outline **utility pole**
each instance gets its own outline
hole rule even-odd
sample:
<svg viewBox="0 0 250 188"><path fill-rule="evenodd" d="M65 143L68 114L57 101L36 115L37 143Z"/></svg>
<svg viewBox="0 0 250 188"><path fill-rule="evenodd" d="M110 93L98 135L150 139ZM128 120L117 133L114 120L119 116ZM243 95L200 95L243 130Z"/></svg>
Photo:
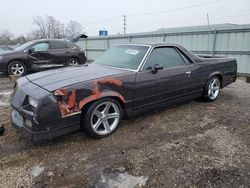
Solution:
<svg viewBox="0 0 250 188"><path fill-rule="evenodd" d="M210 51L210 32L211 32L210 28L209 15L207 12L207 18L208 32L208 51ZM211 53L212 55L212 50Z"/></svg>
<svg viewBox="0 0 250 188"><path fill-rule="evenodd" d="M127 30L126 25L127 25L126 22L126 15L123 15L123 30L125 35L126 33L126 28Z"/></svg>

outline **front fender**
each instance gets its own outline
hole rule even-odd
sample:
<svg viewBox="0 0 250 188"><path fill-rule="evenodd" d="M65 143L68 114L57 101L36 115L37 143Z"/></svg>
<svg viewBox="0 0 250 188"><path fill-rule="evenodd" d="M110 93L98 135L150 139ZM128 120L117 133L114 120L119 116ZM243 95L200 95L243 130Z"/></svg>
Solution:
<svg viewBox="0 0 250 188"><path fill-rule="evenodd" d="M124 104L125 102L125 97L118 91L122 91L122 87L123 83L121 80L113 78L103 78L105 79L96 80L92 81L89 85L90 86L85 85L79 86L71 89L65 88L61 88L56 90L54 94L57 98L59 107L61 111L62 117L72 115L81 112L85 105L91 102L102 98L109 97L116 97L120 99Z"/></svg>
<svg viewBox="0 0 250 188"><path fill-rule="evenodd" d="M120 99L124 104L125 102L125 101L124 97L120 94L114 91L106 91L102 92L98 95L92 95L86 98L81 101L80 100L79 107L81 109L86 105L89 103L94 101L97 100L108 97L116 97Z"/></svg>

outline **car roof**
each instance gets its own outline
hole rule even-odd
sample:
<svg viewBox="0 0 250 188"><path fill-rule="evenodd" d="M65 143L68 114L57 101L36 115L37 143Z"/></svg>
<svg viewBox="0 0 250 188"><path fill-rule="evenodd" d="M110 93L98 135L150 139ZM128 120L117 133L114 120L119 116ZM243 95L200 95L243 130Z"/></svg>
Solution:
<svg viewBox="0 0 250 188"><path fill-rule="evenodd" d="M52 38L48 38L46 39L37 39L32 41L35 42L40 42L47 41L45 42L49 41L47 42L54 41L58 41L69 42L71 42L66 39L58 39Z"/></svg>
<svg viewBox="0 0 250 188"><path fill-rule="evenodd" d="M195 60L193 59L200 59L200 57L199 57L195 54L188 50L184 47L181 45L173 43L137 43L139 44L133 43L128 43L126 44L117 44L120 45L134 45L141 46L156 47L175 47L179 49L185 54L193 61Z"/></svg>
<svg viewBox="0 0 250 188"><path fill-rule="evenodd" d="M133 45L137 46L135 45L142 46L150 46L155 47L168 46L182 48L184 47L180 45L175 43L126 43L122 44L122 43L120 44L116 44L119 45Z"/></svg>

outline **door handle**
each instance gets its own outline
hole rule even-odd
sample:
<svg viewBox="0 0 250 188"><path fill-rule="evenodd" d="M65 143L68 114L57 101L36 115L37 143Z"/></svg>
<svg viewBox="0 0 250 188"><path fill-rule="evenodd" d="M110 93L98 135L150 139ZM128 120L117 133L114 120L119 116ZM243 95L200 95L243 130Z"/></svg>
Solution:
<svg viewBox="0 0 250 188"><path fill-rule="evenodd" d="M191 73L191 71L188 71L186 73L189 77Z"/></svg>

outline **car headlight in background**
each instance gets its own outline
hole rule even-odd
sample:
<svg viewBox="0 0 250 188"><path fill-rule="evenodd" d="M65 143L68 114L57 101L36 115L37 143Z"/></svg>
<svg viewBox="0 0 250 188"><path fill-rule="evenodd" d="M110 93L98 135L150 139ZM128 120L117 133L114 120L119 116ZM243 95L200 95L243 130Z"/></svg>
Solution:
<svg viewBox="0 0 250 188"><path fill-rule="evenodd" d="M29 103L32 107L37 108L38 104L38 101L35 99L29 96L28 98L29 102Z"/></svg>

